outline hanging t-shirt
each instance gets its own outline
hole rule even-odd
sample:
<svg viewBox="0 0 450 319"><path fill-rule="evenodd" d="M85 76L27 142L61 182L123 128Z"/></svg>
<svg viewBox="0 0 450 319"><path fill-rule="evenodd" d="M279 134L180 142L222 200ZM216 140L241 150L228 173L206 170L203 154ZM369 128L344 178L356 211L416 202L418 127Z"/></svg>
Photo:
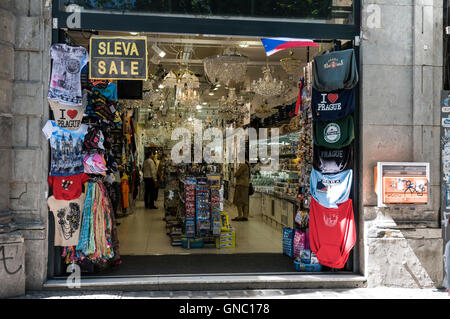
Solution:
<svg viewBox="0 0 450 319"><path fill-rule="evenodd" d="M339 269L344 267L350 253L356 242L356 233L353 209L352 200L350 199L340 205L336 208L329 209L325 208L311 198L309 220L309 234L310 248L316 255L320 264L326 266Z"/></svg>
<svg viewBox="0 0 450 319"><path fill-rule="evenodd" d="M82 122L83 116L86 108L87 102L87 95L86 91L83 91L82 105L73 105L65 104L49 99L48 100L54 116L57 125L63 128L74 130L78 129Z"/></svg>
<svg viewBox="0 0 450 319"><path fill-rule="evenodd" d="M83 47L79 46L75 47L60 43L52 45L50 50L51 56L53 60L49 91L48 92L48 99L54 100L66 104L75 105L79 105L82 103L81 80L80 76L81 70L86 64L89 58L87 50Z"/></svg>
<svg viewBox="0 0 450 319"><path fill-rule="evenodd" d="M84 138L89 126L83 124L76 130L71 130L59 127L54 121L49 120L42 130L49 141L50 139L51 155L51 159L50 176L70 176L80 174L84 172L83 159L84 155L82 151Z"/></svg>
<svg viewBox="0 0 450 319"><path fill-rule="evenodd" d="M83 193L79 198L70 201L62 200L56 200L53 196L49 197L47 202L50 210L53 214L55 223L55 235L54 246L77 246L79 238L81 226L83 209L85 197Z"/></svg>
<svg viewBox="0 0 450 319"><path fill-rule="evenodd" d="M82 185L89 180L89 176L83 173L78 175L68 176L48 176L48 182L49 186L53 188L53 195L55 199L60 200L73 200L80 197L82 190Z"/></svg>
<svg viewBox="0 0 450 319"><path fill-rule="evenodd" d="M329 92L341 89L353 89L359 80L355 56L353 48L348 50L336 51L314 57L313 78L313 87L317 90L323 92Z"/></svg>
<svg viewBox="0 0 450 319"><path fill-rule="evenodd" d="M343 118L353 112L355 107L354 93L354 89L348 90L343 89L330 92L322 92L318 91L313 88L311 102L312 114L315 121L332 121Z"/></svg>
<svg viewBox="0 0 450 319"><path fill-rule="evenodd" d="M351 169L335 174L323 174L312 168L310 179L310 188L312 197L321 205L327 208L337 208L339 204L348 200L351 190L353 174Z"/></svg>
<svg viewBox="0 0 450 319"><path fill-rule="evenodd" d="M341 172L345 170L351 169L353 164L353 149L352 145L350 145L341 149L328 149L328 148L315 145L314 147L313 160L313 165L314 169L321 172L323 174L333 174Z"/></svg>
<svg viewBox="0 0 450 319"><path fill-rule="evenodd" d="M313 132L314 144L317 145L333 149L339 149L344 147L348 145L353 141L354 137L354 130L353 117L350 115L338 120L330 122L313 121Z"/></svg>

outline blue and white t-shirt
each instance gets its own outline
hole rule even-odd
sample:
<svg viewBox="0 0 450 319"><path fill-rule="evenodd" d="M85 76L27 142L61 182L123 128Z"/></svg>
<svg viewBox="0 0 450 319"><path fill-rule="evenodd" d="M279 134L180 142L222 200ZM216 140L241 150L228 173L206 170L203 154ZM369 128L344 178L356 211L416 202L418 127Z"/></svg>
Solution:
<svg viewBox="0 0 450 319"><path fill-rule="evenodd" d="M49 120L42 130L46 137L50 140L51 154L51 165L49 175L52 176L70 176L80 174L84 172L83 157L84 157L83 150L83 146L84 138L88 130L88 126L82 123L77 130L71 130L58 126L54 121Z"/></svg>
<svg viewBox="0 0 450 319"><path fill-rule="evenodd" d="M321 205L327 208L338 208L338 204L345 203L348 199L350 194L352 183L352 169L346 170L336 174L323 174L316 170L312 169L310 180L311 194L314 199Z"/></svg>

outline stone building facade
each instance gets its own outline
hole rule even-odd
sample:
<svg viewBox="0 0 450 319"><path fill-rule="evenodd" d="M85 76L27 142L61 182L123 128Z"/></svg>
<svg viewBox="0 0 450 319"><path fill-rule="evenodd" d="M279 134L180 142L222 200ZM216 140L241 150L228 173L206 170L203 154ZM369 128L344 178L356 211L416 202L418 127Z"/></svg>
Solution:
<svg viewBox="0 0 450 319"><path fill-rule="evenodd" d="M443 240L440 216L440 157L439 152L440 130L439 118L443 68L443 0L362 0L361 71L360 165L359 240L359 273L366 278L366 286L422 287L441 286L443 277ZM2 0L0 4L0 120L0 283L0 297L20 295L27 290L41 290L47 278L48 244L47 178L49 162L49 145L40 130L49 117L46 95L50 73L50 50L52 29L51 0ZM374 188L373 166L382 161L430 162L431 166L431 200L429 204L410 208L393 207L377 209Z"/></svg>

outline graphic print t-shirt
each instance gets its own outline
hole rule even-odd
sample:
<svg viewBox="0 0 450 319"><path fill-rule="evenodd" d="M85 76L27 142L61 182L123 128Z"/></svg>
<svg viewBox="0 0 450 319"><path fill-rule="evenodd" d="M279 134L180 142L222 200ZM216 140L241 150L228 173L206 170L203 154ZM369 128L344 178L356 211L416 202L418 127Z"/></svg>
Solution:
<svg viewBox="0 0 450 319"><path fill-rule="evenodd" d="M351 189L353 173L351 169L335 174L323 174L312 168L310 180L311 195L321 206L328 208L337 208L339 204L348 201Z"/></svg>
<svg viewBox="0 0 450 319"><path fill-rule="evenodd" d="M312 93L311 105L313 118L316 121L332 121L337 120L343 118L353 112L355 107L354 93L354 89L348 90L343 89L330 92L322 92L318 91L313 88Z"/></svg>
<svg viewBox="0 0 450 319"><path fill-rule="evenodd" d="M49 186L53 188L53 196L58 200L73 200L80 197L82 190L82 185L89 180L89 176L83 173L78 175L68 176L49 176L48 179Z"/></svg>
<svg viewBox="0 0 450 319"><path fill-rule="evenodd" d="M62 200L56 200L53 196L49 197L47 202L50 210L53 214L55 223L55 235L54 246L75 246L78 244L81 226L83 209L85 197L83 193L79 198L70 201Z"/></svg>
<svg viewBox="0 0 450 319"><path fill-rule="evenodd" d="M52 71L49 90L48 93L48 99L71 105L79 105L82 103L81 80L81 69L85 66L88 61L88 53L86 49L82 47L74 47L64 44L58 43L51 46L50 52L53 60Z"/></svg>
<svg viewBox="0 0 450 319"><path fill-rule="evenodd" d="M50 176L70 176L84 173L83 159L84 155L82 151L84 138L88 130L88 126L82 123L77 130L70 130L60 127L53 122L55 121L49 120L42 130L49 141L50 139L51 155L51 159Z"/></svg>
<svg viewBox="0 0 450 319"><path fill-rule="evenodd" d="M324 174L333 174L341 172L352 168L352 159L353 155L352 149L352 145L350 145L341 149L330 149L323 147L315 145L314 147L313 160L313 167L318 171Z"/></svg>
<svg viewBox="0 0 450 319"><path fill-rule="evenodd" d="M87 103L87 95L86 91L84 91L81 105L76 105L64 104L60 102L49 99L48 100L54 116L57 125L63 128L74 130L78 129L82 122L83 116L84 115Z"/></svg>
<svg viewBox="0 0 450 319"><path fill-rule="evenodd" d="M357 70L355 54L353 49L346 50L336 51L314 57L313 78L313 87L317 90L323 92L328 92L340 89L352 89L357 83L359 79Z"/></svg>
<svg viewBox="0 0 450 319"><path fill-rule="evenodd" d="M349 115L344 118L331 122L313 121L313 132L314 144L317 145L333 149L339 149L349 145L353 141L354 137L354 130L353 119L351 115Z"/></svg>

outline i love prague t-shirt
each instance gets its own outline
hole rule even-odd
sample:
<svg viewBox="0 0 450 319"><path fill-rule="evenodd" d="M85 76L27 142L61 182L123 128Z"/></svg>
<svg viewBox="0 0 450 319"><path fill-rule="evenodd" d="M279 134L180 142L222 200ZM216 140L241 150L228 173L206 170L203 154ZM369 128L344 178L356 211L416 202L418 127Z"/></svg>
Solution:
<svg viewBox="0 0 450 319"><path fill-rule="evenodd" d="M330 122L313 121L313 132L314 144L317 145L333 149L339 149L344 147L348 145L353 141L354 137L354 130L353 117L350 115L338 120Z"/></svg>
<svg viewBox="0 0 450 319"><path fill-rule="evenodd" d="M322 92L318 91L313 88L312 91L312 97L311 104L313 119L316 121L332 121L337 120L343 118L353 112L355 107L354 89L348 90L343 89L330 92Z"/></svg>
<svg viewBox="0 0 450 319"><path fill-rule="evenodd" d="M352 184L353 173L351 169L335 174L323 174L312 168L310 179L311 196L321 205L327 208L337 208L339 204L348 201Z"/></svg>

